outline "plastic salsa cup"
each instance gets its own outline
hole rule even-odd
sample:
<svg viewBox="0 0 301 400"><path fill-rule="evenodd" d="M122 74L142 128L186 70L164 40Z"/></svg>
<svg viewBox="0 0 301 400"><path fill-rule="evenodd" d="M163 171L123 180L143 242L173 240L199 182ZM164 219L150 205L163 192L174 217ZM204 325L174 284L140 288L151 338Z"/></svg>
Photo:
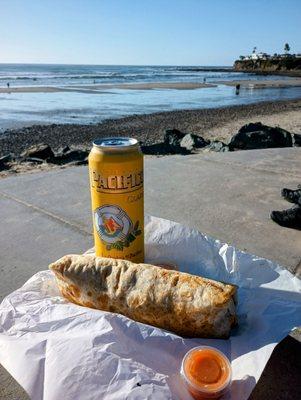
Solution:
<svg viewBox="0 0 301 400"><path fill-rule="evenodd" d="M191 394L196 400L207 399L218 399L228 391L232 381L232 374L231 365L227 357L221 352L213 347L205 346L200 346L192 349L184 356L181 367L181 374L187 388Z"/></svg>

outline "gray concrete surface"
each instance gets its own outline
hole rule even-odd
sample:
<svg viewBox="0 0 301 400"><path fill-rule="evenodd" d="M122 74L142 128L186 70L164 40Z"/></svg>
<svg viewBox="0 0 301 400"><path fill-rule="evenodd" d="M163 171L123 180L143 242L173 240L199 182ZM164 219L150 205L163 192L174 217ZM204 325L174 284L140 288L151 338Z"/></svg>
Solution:
<svg viewBox="0 0 301 400"><path fill-rule="evenodd" d="M214 154L210 153L190 156L175 156L156 158L147 158L145 164L145 211L150 214L180 222L254 254L274 260L294 273L299 273L301 254L301 232L279 227L269 219L270 210L288 208L289 204L279 197L282 186L294 187L301 182L301 149L294 149L275 149ZM38 270L45 269L50 262L66 253L83 251L93 245L91 233L91 216L87 167L74 167L72 168L16 176L0 181L0 216L2 223L0 242L0 298L20 286ZM2 369L0 373L0 389L3 385L14 394L10 397L2 397L0 392L0 399L24 398L16 394L16 389L10 387L8 374Z"/></svg>

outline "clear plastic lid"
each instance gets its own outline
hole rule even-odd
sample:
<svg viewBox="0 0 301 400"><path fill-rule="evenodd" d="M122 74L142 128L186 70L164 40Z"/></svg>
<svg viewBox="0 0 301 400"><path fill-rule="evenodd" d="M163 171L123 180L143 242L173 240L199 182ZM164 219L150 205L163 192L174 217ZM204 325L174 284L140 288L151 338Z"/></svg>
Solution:
<svg viewBox="0 0 301 400"><path fill-rule="evenodd" d="M226 356L221 351L209 346L200 346L194 348L187 352L182 361L181 370L181 374L190 393L197 399L215 399L221 397L225 393L226 393L230 386L232 381L232 371L230 362ZM198 382L192 375L188 373L188 369L193 365L193 356L203 355L208 358L210 354L215 362L219 364L220 372L224 376L220 383L216 382L214 384L210 381L202 382ZM198 366L200 374L205 374L204 368L206 368L206 362ZM196 368L195 363L193 368Z"/></svg>

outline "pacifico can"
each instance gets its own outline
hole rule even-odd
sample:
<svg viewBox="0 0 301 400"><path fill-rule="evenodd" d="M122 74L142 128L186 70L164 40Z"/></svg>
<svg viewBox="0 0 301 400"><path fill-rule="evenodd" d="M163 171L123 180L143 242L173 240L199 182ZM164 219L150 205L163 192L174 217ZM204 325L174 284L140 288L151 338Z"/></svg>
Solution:
<svg viewBox="0 0 301 400"><path fill-rule="evenodd" d="M95 140L89 156L89 169L95 248L96 256L130 260L137 263L144 262L144 213L143 170L143 155L136 139L119 137L113 137Z"/></svg>

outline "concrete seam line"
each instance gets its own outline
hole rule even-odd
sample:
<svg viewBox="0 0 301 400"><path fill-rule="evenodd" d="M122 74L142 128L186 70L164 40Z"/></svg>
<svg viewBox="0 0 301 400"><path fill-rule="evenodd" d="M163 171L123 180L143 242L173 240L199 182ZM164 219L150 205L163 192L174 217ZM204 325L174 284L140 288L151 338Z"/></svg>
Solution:
<svg viewBox="0 0 301 400"><path fill-rule="evenodd" d="M0 195L1 195L6 198L14 201L38 212L46 215L52 219L53 219L70 227L86 235L92 236L92 232L90 232L79 225L76 224L68 221L63 218L44 209L37 206L35 206L22 200L8 194L4 192L0 191Z"/></svg>

